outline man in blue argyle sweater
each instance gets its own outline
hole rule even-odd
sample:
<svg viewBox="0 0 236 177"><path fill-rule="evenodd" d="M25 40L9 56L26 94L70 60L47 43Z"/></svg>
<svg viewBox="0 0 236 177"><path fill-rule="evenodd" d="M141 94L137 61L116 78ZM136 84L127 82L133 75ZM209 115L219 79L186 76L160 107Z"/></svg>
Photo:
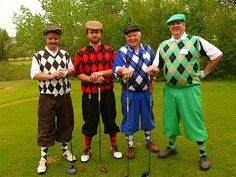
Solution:
<svg viewBox="0 0 236 177"><path fill-rule="evenodd" d="M163 129L164 133L169 139L169 143L167 149L163 152L159 153L158 157L163 159L177 154L176 147L176 139L178 135L180 135L179 123L181 119L186 137L198 144L200 156L200 168L203 172L209 170L210 166L209 160L206 151L206 145L207 133L203 116L201 94L200 87L201 79L208 75L216 66L222 58L223 56L222 52L212 44L200 37L187 35L185 32L185 23L186 17L182 14L177 14L170 17L166 22L172 34L172 38L161 43L158 49L153 66L150 66L147 70L148 74L153 74L163 67L164 76L166 81L163 92L164 97L163 99L164 103L163 114ZM200 55L208 57L210 61L204 70L200 70Z"/></svg>
<svg viewBox="0 0 236 177"><path fill-rule="evenodd" d="M151 111L150 104L150 76L145 72L148 66L152 65L155 57L153 52L149 45L145 45L140 43L141 35L139 27L135 26L129 26L123 30L126 38L127 44L121 48L119 50L114 61L113 69L113 73L119 78L122 86L121 102L122 108L123 118L121 126L121 130L126 136L128 144L126 155L128 159L133 159L135 155L134 149L133 138L133 134L139 130L139 122L141 122L141 128L144 132L146 141L145 147L156 154L159 150L154 144L151 140L150 134L150 130L155 129L155 123L154 118L150 112ZM138 119L141 118L141 120Z"/></svg>

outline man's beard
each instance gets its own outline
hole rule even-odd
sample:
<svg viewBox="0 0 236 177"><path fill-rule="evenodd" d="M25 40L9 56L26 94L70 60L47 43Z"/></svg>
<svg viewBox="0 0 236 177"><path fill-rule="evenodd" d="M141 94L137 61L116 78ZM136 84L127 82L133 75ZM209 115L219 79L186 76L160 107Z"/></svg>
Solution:
<svg viewBox="0 0 236 177"><path fill-rule="evenodd" d="M91 39L90 42L94 44L96 44L101 40L99 39Z"/></svg>

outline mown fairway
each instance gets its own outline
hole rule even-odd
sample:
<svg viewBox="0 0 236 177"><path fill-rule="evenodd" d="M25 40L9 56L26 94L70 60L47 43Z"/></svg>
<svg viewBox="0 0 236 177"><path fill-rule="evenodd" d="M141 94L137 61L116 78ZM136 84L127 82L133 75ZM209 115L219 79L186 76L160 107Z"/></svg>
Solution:
<svg viewBox="0 0 236 177"><path fill-rule="evenodd" d="M235 121L236 117L235 109L236 101L236 82L222 81L212 81L210 82L203 82L201 87L202 91L204 112L208 133L208 144L207 148L211 164L211 169L207 172L201 172L198 168L198 148L196 144L185 138L184 134L178 138L177 145L178 151L178 155L165 160L158 159L156 154L151 154L151 177L200 177L204 176L213 177L231 177L236 176L236 170L235 166L236 162L236 132L236 125ZM2 177L31 177L38 176L36 170L40 156L40 151L36 143L37 133L37 102L38 94L37 81L27 80L19 81L0 82L0 175ZM92 145L92 158L88 163L82 164L79 159L84 146L84 140L80 130L83 124L81 110L81 97L80 82L75 79L72 83L72 96L75 114L75 129L73 133L73 146L75 154L77 158L77 174L73 176L90 177L97 177L101 176L108 177L120 177L125 175L127 171L127 159L116 160L111 156L110 149L110 143L108 135L102 134L102 164L110 171L106 174L99 172L99 166L98 135L93 138ZM148 152L144 147L144 137L143 132L138 132L134 137L136 155L135 159L130 161L130 177L138 177L148 169ZM155 85L154 94L154 111L157 128L152 133L153 141L158 145L161 150L165 149L167 144L167 138L162 135L162 90L163 84L159 82ZM61 154L61 145L57 144L48 151L48 170L44 177L60 177L69 176L65 171L72 165L63 160ZM115 89L117 104L117 123L120 125L122 118L120 103L120 95L121 89L119 84L115 84ZM123 133L119 133L117 139L118 144L125 157L126 145L126 141Z"/></svg>

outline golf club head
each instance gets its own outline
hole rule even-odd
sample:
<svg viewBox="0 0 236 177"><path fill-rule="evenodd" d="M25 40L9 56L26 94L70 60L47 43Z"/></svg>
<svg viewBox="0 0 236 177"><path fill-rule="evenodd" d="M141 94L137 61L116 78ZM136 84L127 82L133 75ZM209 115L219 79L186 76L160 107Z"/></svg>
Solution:
<svg viewBox="0 0 236 177"><path fill-rule="evenodd" d="M67 170L67 174L75 174L76 173L76 169L74 165L73 165Z"/></svg>
<svg viewBox="0 0 236 177"><path fill-rule="evenodd" d="M150 177L150 173L148 172L144 172L146 173L143 173L141 177Z"/></svg>
<svg viewBox="0 0 236 177"><path fill-rule="evenodd" d="M104 167L100 167L100 171L106 173L108 172L108 169Z"/></svg>

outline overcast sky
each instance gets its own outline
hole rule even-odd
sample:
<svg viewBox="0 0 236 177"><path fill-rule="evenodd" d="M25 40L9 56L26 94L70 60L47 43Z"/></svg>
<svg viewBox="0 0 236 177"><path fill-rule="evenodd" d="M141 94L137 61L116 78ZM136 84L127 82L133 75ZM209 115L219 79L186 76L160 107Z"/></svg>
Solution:
<svg viewBox="0 0 236 177"><path fill-rule="evenodd" d="M42 12L41 5L39 1L37 0L0 0L0 28L5 29L8 33L9 36L15 36L16 34L15 25L13 25L12 21L13 17L13 13L15 12L19 14L20 10L20 6L23 5L28 8L30 9L30 10L33 14Z"/></svg>

